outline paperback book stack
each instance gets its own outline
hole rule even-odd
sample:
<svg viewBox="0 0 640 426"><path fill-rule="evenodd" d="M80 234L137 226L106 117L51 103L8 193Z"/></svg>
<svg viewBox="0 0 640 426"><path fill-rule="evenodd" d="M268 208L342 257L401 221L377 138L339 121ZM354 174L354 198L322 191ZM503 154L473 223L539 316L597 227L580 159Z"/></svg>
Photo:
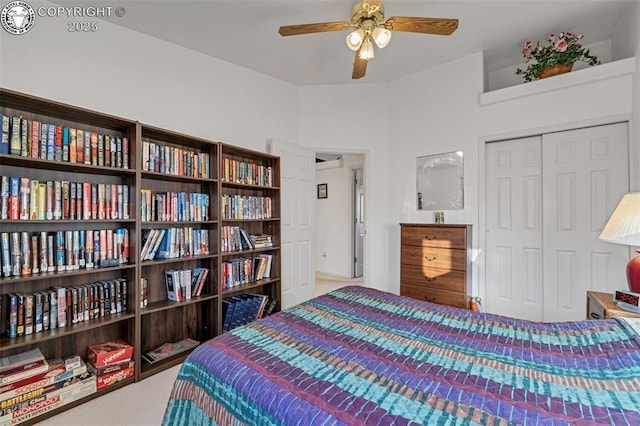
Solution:
<svg viewBox="0 0 640 426"><path fill-rule="evenodd" d="M96 376L87 370L87 366L77 354L63 359L56 359L46 360L38 348L0 359L0 425L17 424L31 420L38 416L64 405L90 395L96 391Z"/></svg>
<svg viewBox="0 0 640 426"><path fill-rule="evenodd" d="M188 338L174 343L165 343L153 350L142 355L142 359L152 364L165 359L189 350L199 345L200 341Z"/></svg>
<svg viewBox="0 0 640 426"><path fill-rule="evenodd" d="M87 360L89 371L97 377L97 389L99 390L134 376L135 372L134 363L132 359L133 351L133 346L121 339L115 340L89 346L87 353Z"/></svg>
<svg viewBox="0 0 640 426"><path fill-rule="evenodd" d="M229 331L235 328L249 323L267 316L274 312L278 301L266 295L258 294L241 294L241 295L230 297L223 299L223 332Z"/></svg>

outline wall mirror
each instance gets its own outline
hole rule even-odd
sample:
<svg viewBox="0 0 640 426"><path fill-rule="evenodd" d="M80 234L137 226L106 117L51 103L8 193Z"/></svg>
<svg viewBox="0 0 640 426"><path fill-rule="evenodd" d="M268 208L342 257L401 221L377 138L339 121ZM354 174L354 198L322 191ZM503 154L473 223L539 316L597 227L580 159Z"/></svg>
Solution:
<svg viewBox="0 0 640 426"><path fill-rule="evenodd" d="M463 151L457 151L441 154L417 157L417 210L455 210L464 208Z"/></svg>

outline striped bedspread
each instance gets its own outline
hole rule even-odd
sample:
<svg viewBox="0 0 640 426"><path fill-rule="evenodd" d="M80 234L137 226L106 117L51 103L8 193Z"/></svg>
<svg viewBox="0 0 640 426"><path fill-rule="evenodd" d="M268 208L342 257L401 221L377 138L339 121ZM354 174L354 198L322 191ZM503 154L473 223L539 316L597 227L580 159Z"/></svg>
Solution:
<svg viewBox="0 0 640 426"><path fill-rule="evenodd" d="M176 380L163 420L164 425L188 424L311 425L501 424L550 425L573 424L640 425L640 337L627 320L619 319L560 323L536 323L431 304L363 287L345 287L217 337L199 346L183 364Z"/></svg>

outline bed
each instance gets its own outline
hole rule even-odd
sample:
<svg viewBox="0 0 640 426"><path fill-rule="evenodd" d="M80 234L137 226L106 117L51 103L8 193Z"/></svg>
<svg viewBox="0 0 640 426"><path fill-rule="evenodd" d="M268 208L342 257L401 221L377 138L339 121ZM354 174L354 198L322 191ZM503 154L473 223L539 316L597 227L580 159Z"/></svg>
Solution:
<svg viewBox="0 0 640 426"><path fill-rule="evenodd" d="M640 425L640 323L632 318L556 323L538 323L433 304L367 288L351 286L342 288L224 334L202 344L190 354L181 367L174 385L163 420L164 425L242 424L255 425L325 425L502 424L546 425L575 424Z"/></svg>

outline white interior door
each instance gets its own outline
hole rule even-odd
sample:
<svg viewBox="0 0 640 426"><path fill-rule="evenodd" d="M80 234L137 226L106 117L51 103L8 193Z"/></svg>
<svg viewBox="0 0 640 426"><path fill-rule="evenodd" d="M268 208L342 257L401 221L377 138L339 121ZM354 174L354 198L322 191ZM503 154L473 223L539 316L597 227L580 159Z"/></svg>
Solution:
<svg viewBox="0 0 640 426"><path fill-rule="evenodd" d="M486 191L487 195L486 212L486 278L485 305L487 312L538 321L543 320L542 293L542 268L541 137L534 137L490 143L486 148Z"/></svg>
<svg viewBox="0 0 640 426"><path fill-rule="evenodd" d="M314 220L312 207L315 196L315 153L308 149L288 142L273 140L267 140L267 151L280 157L281 181L281 239L282 261L282 309L287 308L314 297L315 293L314 234Z"/></svg>
<svg viewBox="0 0 640 426"><path fill-rule="evenodd" d="M547 134L541 136L489 143L486 147L486 252L485 305L488 312L539 321L564 321L585 319L586 291L591 290L610 292L626 286L625 270L629 251L627 247L601 242L598 237L617 203L629 189L628 136L627 122Z"/></svg>
<svg viewBox="0 0 640 426"><path fill-rule="evenodd" d="M544 245L544 321L580 320L585 318L585 295L588 290L609 292L626 287L626 264L628 260L628 248L600 241L598 237L618 202L629 189L628 152L628 129L626 123L608 125L547 134L543 135L543 193L545 198L543 219Z"/></svg>

